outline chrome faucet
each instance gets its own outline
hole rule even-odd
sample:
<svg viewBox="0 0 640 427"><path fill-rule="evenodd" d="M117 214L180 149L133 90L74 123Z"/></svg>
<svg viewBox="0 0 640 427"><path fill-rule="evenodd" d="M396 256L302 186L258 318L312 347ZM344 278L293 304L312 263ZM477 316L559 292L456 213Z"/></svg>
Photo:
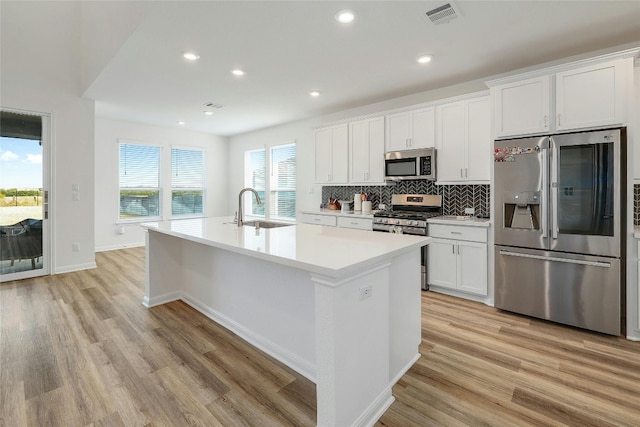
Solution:
<svg viewBox="0 0 640 427"><path fill-rule="evenodd" d="M237 217L237 223L238 227L242 227L244 222L243 203L243 194L248 191L251 191L255 195L258 205L262 204L261 198L256 190L248 187L241 190L239 194L239 201Z"/></svg>

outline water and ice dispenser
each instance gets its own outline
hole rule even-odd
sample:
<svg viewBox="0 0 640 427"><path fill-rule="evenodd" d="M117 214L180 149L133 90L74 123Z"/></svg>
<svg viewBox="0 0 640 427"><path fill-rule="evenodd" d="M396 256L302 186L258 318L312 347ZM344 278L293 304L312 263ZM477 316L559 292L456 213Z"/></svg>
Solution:
<svg viewBox="0 0 640 427"><path fill-rule="evenodd" d="M540 201L541 195L539 191L534 192L514 192L505 194L503 207L504 211L504 228L527 230L540 230Z"/></svg>

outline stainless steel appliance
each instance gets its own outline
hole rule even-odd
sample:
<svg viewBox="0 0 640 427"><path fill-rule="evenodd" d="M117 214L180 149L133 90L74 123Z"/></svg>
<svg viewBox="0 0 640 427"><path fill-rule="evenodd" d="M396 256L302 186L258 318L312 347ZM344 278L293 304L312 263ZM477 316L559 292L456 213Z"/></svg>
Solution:
<svg viewBox="0 0 640 427"><path fill-rule="evenodd" d="M419 235L428 236L427 219L442 215L442 195L402 194L394 194L392 197L392 206L390 211L379 211L374 213L373 224L373 230L377 231ZM421 250L421 271L422 275L421 284L423 290L428 290L428 285L426 280L427 272L426 268L427 262L427 250L428 246L424 246Z"/></svg>
<svg viewBox="0 0 640 427"><path fill-rule="evenodd" d="M621 334L621 307L624 301L624 237L622 233L625 208L625 176L624 172L626 135L625 128L495 141L494 153L495 235L495 306L501 309L614 335Z"/></svg>
<svg viewBox="0 0 640 427"><path fill-rule="evenodd" d="M385 153L385 180L402 180L417 179L436 180L436 150L433 148L426 149L418 149L389 152Z"/></svg>

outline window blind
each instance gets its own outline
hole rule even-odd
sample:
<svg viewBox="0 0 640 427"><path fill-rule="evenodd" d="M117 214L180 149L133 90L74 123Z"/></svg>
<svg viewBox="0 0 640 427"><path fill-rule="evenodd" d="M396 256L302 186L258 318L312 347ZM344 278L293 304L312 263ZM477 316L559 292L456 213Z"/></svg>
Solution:
<svg viewBox="0 0 640 427"><path fill-rule="evenodd" d="M205 173L205 158L203 150L189 149L171 148L171 176L172 198L172 216L187 215L199 215L203 214L204 187Z"/></svg>
<svg viewBox="0 0 640 427"><path fill-rule="evenodd" d="M119 171L120 219L134 219L154 217L158 217L160 212L160 147L156 146L125 143L120 143L119 150Z"/></svg>

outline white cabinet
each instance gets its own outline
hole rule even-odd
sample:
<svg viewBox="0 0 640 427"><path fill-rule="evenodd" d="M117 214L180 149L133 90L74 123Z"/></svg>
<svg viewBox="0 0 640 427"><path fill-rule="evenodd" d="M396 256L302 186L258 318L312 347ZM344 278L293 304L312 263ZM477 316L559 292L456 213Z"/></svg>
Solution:
<svg viewBox="0 0 640 427"><path fill-rule="evenodd" d="M298 217L299 221L303 223L320 225L329 226L337 226L337 217L334 215L327 215L308 213L303 212Z"/></svg>
<svg viewBox="0 0 640 427"><path fill-rule="evenodd" d="M516 135L522 135L548 132L550 128L550 80L548 75L510 83L491 88L490 95L493 101L493 108L495 132L495 137L502 137Z"/></svg>
<svg viewBox="0 0 640 427"><path fill-rule="evenodd" d="M437 178L438 182L484 182L490 180L491 152L491 129L489 101L488 95L481 97L440 105L436 109L437 130L437 159L438 171Z"/></svg>
<svg viewBox="0 0 640 427"><path fill-rule="evenodd" d="M363 218L353 217L339 216L337 219L337 227L358 229L367 230L372 230L373 222L372 218Z"/></svg>
<svg viewBox="0 0 640 427"><path fill-rule="evenodd" d="M607 126L617 126L626 124L629 95L628 76L632 69L633 58L619 58L606 61L586 61L538 71L536 77L519 79L515 77L486 83L492 88L490 92L493 106L494 126L495 137L499 138L541 134Z"/></svg>
<svg viewBox="0 0 640 427"><path fill-rule="evenodd" d="M427 265L428 283L435 286L485 296L487 295L487 232L486 228L429 224L429 235L434 238L428 247L428 261Z"/></svg>
<svg viewBox="0 0 640 427"><path fill-rule="evenodd" d="M392 114L386 116L387 135L386 136L386 151L395 151L411 149L430 148L435 147L435 109L432 107Z"/></svg>
<svg viewBox="0 0 640 427"><path fill-rule="evenodd" d="M561 131L574 129L623 124L626 118L626 73L625 60L618 60L605 63L562 72L555 74L556 88L556 130Z"/></svg>
<svg viewBox="0 0 640 427"><path fill-rule="evenodd" d="M315 133L315 179L316 183L332 184L346 184L348 180L348 128L347 124L344 124L325 128L317 129Z"/></svg>
<svg viewBox="0 0 640 427"><path fill-rule="evenodd" d="M301 212L298 216L298 221L302 223L348 228L367 230L372 230L373 222L373 218L351 214L342 214L338 212L334 213Z"/></svg>
<svg viewBox="0 0 640 427"><path fill-rule="evenodd" d="M380 184L384 183L384 116L375 118L362 120L349 123L349 146L350 150L349 177L349 183L355 183L370 184L375 183Z"/></svg>

